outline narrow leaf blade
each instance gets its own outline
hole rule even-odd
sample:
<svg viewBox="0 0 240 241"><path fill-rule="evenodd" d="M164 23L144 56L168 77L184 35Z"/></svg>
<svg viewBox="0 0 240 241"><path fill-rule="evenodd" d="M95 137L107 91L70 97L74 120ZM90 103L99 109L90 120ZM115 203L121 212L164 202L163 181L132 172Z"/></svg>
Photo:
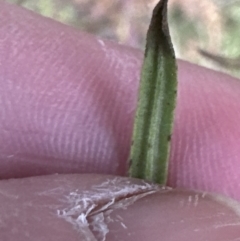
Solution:
<svg viewBox="0 0 240 241"><path fill-rule="evenodd" d="M176 60L169 33L167 18L167 0L161 0L155 7L147 35L147 41L144 61L142 69L140 85L138 105L135 119L130 158L130 167L129 172L130 176L149 180L161 184L165 184L167 176L170 142L172 130L175 105L176 103L177 79L177 73Z"/></svg>

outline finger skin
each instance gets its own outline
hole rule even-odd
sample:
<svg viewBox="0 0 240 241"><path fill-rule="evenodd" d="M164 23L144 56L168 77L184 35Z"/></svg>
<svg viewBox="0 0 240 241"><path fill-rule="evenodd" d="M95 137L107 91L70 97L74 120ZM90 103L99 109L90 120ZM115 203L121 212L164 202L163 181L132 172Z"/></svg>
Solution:
<svg viewBox="0 0 240 241"><path fill-rule="evenodd" d="M1 42L0 69L0 147L0 178L21 177L58 173L89 173L89 172L125 175L127 170L127 164L134 114L137 101L137 93L142 56L139 51L93 37L20 8L0 2L0 36ZM175 187L181 187L222 193L240 200L240 173L239 162L240 150L238 146L240 134L239 82L234 78L178 60L179 75L179 89L172 145L168 185Z"/></svg>
<svg viewBox="0 0 240 241"><path fill-rule="evenodd" d="M240 125L238 124L240 120L240 81L226 75L206 69L203 69L183 63L185 67L180 68L180 77L181 73L184 78L180 78L178 105L174 127L174 132L172 144L171 157L169 176L169 185L179 187L185 187L221 193L225 194L240 200L240 188L239 184L240 178L240 168L239 164L240 156L239 142L240 138Z"/></svg>
<svg viewBox="0 0 240 241"><path fill-rule="evenodd" d="M83 34L36 15L0 2L0 36L2 48L0 59L0 103L0 132L1 136L0 171L0 178L31 176L50 173L93 172L119 174L125 174L132 124L136 103L138 82L142 55L137 51L99 40L89 35ZM236 123L239 119L238 102L236 98L239 94L238 82L231 78L179 61L179 96L171 156L169 183L174 186L181 186L216 191L228 194L236 198L240 196L238 187L239 171L237 163L238 153L236 142L239 137ZM125 182L126 188L114 178L104 176L58 175L4 181L0 182L1 236L2 240L39 240L44 236L44 240L93 240L97 234L92 227L78 226L67 217L82 218L90 208L82 203L78 206L79 196L85 195L96 203L112 203L113 198L112 193L116 199L137 194L129 190L133 183L139 185L138 180ZM196 198L196 193L173 191L164 194L160 191L140 198L125 210L115 209L110 215L108 220L114 220L108 226L107 240L155 240L161 238L171 240L233 240L239 238L239 215L231 209L217 202L210 196ZM215 86L215 80L220 86ZM102 184L110 183L107 187Z"/></svg>
<svg viewBox="0 0 240 241"><path fill-rule="evenodd" d="M224 241L237 240L240 235L240 229L239 204L228 206L214 196L202 193L174 190L158 187L140 180L102 175L55 175L18 179L7 180L0 183L0 217L1 223L0 227L1 239L5 241L12 241L45 240L49 241L58 240L67 240L71 241L80 240L87 240L91 241L102 240L110 241L129 240L149 241L162 240L180 241L191 240L200 241L204 240L213 241Z"/></svg>
<svg viewBox="0 0 240 241"><path fill-rule="evenodd" d="M1 68L0 72L1 80L1 115L0 119L1 139L1 163L0 174L1 178L18 177L53 173L92 172L125 174L134 111L136 102L137 82L141 60L141 54L131 49L110 42L106 43L93 37L39 16L22 9L16 9L11 5L1 3L1 8L0 20L1 28L0 36L5 36L2 43Z"/></svg>

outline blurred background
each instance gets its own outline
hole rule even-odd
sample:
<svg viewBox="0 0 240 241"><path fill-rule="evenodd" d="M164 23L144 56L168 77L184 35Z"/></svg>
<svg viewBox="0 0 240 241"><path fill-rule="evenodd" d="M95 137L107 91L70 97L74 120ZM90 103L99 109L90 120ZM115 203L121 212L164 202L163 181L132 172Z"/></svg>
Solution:
<svg viewBox="0 0 240 241"><path fill-rule="evenodd" d="M169 0L169 21L172 38L177 57L203 66L227 73L236 77L240 78L240 0ZM55 0L6 0L9 2L17 4L43 15L72 26L82 31L90 32L103 38L112 40L127 45L144 50L146 32L148 27L152 11L158 0Z"/></svg>

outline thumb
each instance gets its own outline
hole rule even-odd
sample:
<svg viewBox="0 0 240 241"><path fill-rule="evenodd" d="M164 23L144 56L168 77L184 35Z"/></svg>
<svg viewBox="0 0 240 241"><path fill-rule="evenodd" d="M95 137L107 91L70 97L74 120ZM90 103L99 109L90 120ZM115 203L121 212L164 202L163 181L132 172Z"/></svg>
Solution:
<svg viewBox="0 0 240 241"><path fill-rule="evenodd" d="M201 240L216 241L237 240L240 236L240 230L239 205L230 200L225 200L213 195L188 191L179 191L153 185L140 180L111 176L79 174L73 175L56 175L16 179L0 182L0 188L1 192L0 201L1 239L7 241L45 240L50 241L54 240L65 241L85 240L94 241L99 240L124 241L166 240L177 241L186 240L203 241Z"/></svg>

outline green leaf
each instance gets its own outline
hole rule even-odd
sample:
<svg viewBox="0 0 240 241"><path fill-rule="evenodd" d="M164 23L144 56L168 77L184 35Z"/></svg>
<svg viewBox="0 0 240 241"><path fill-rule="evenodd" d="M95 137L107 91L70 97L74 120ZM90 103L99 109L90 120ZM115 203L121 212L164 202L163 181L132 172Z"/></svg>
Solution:
<svg viewBox="0 0 240 241"><path fill-rule="evenodd" d="M138 105L135 118L134 127L130 157L130 163L129 176L144 179L161 184L165 184L167 177L169 153L176 99L177 85L177 73L176 60L169 33L167 17L167 0L161 0L155 7L147 35L147 41L144 61L142 69L140 85Z"/></svg>

